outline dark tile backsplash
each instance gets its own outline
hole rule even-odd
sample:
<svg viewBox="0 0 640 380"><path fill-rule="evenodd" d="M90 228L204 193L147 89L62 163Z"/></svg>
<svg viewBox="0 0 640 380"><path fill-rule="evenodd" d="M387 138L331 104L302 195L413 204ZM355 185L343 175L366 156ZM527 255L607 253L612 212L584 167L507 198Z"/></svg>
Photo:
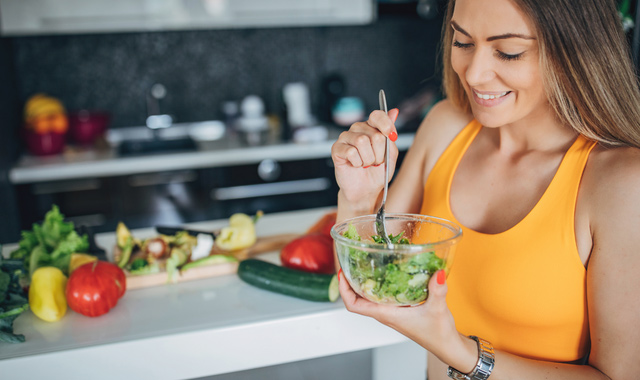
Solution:
<svg viewBox="0 0 640 380"><path fill-rule="evenodd" d="M12 49L17 90L16 98L20 105L33 93L44 92L59 97L69 109L103 109L112 112L112 127L143 125L146 117L145 94L153 83L163 83L169 92L162 104L162 111L174 115L177 121L196 121L222 118L220 104L226 100L241 100L245 95L256 94L264 99L269 113L280 114L282 109L281 89L287 82L304 81L310 87L313 107L317 110L322 76L338 71L346 77L347 94L363 97L368 108L377 107L377 91L384 87L391 107L414 93L428 82L433 82L442 19L424 20L409 14L380 14L375 24L360 26L190 31L25 37L9 39Z"/></svg>
<svg viewBox="0 0 640 380"><path fill-rule="evenodd" d="M43 92L60 98L70 110L83 108L107 110L113 114L111 128L143 125L146 117L145 95L153 83L163 83L169 92L162 104L162 111L175 115L177 122L222 119L221 102L228 100L239 100L250 94L257 94L265 100L267 112L283 116L281 89L287 82L304 81L310 88L314 111L319 112L322 77L338 71L346 80L346 94L364 98L368 109L376 109L378 89L385 88L390 108L428 84L437 85L436 62L442 16L435 20L422 20L415 15L415 5L408 5L403 12L380 12L375 24L360 26L256 29L74 35L0 38L0 211L0 242L14 241L19 237L20 217L16 205L16 191L8 180L8 172L23 148L19 136L24 101L34 93ZM386 10L398 9L390 4Z"/></svg>

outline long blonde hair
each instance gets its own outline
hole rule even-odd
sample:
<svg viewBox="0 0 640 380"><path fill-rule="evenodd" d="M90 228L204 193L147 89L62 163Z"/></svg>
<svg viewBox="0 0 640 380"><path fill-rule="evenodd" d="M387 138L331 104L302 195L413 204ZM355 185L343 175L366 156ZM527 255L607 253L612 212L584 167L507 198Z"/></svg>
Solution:
<svg viewBox="0 0 640 380"><path fill-rule="evenodd" d="M561 121L586 137L606 145L640 147L640 90L629 48L617 12L614 0L512 0L532 21L535 26L540 52L540 61L547 98ZM443 28L443 88L445 95L456 105L469 113L470 109L469 100L459 79L451 65L451 55L453 32L449 24L455 7L455 0L449 0Z"/></svg>

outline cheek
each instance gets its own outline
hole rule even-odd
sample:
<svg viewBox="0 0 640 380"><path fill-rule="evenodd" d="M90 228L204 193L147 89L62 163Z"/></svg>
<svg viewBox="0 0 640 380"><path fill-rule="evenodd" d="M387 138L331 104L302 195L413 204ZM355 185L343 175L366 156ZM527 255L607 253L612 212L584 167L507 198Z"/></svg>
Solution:
<svg viewBox="0 0 640 380"><path fill-rule="evenodd" d="M526 91L529 96L534 99L540 99L547 98L544 89L543 79L537 67L533 65L529 67L523 67L516 72L512 72L510 76L513 79L514 87Z"/></svg>
<svg viewBox="0 0 640 380"><path fill-rule="evenodd" d="M456 73L461 81L464 87L466 88L465 75L466 68L468 64L462 55L454 51L451 55L451 64L453 69Z"/></svg>

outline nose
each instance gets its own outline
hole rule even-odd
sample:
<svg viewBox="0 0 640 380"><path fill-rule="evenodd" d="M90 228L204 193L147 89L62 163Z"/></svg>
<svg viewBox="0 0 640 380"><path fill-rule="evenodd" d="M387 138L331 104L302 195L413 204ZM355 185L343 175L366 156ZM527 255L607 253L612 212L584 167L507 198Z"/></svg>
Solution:
<svg viewBox="0 0 640 380"><path fill-rule="evenodd" d="M465 77L468 84L473 87L491 81L495 76L493 56L489 50L481 49L477 49L471 53L469 64L466 69Z"/></svg>

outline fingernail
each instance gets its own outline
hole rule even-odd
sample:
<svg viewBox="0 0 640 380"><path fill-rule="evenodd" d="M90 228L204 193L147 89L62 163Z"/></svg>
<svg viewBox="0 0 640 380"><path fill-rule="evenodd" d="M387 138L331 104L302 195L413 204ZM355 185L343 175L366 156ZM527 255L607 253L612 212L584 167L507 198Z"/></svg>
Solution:
<svg viewBox="0 0 640 380"><path fill-rule="evenodd" d="M373 166L376 167L378 167L383 164L381 163Z"/></svg>
<svg viewBox="0 0 640 380"><path fill-rule="evenodd" d="M370 167L371 166L367 166L363 167L363 169L366 169Z"/></svg>
<svg viewBox="0 0 640 380"><path fill-rule="evenodd" d="M444 285L446 277L445 272L444 270L439 270L437 273L437 279L436 279L438 284L440 285Z"/></svg>
<svg viewBox="0 0 640 380"><path fill-rule="evenodd" d="M342 269L340 269L338 273L338 281L340 281L340 278L342 274Z"/></svg>
<svg viewBox="0 0 640 380"><path fill-rule="evenodd" d="M398 136L396 132L394 131L389 134L389 139L394 142L397 140Z"/></svg>

